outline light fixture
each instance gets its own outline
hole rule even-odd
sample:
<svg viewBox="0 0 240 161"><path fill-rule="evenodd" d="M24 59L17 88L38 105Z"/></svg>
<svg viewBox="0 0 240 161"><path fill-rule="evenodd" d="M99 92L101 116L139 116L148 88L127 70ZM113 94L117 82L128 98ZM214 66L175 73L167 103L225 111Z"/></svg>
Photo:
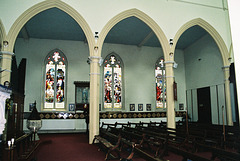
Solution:
<svg viewBox="0 0 240 161"><path fill-rule="evenodd" d="M173 39L170 39L169 42L171 48L173 44Z"/></svg>
<svg viewBox="0 0 240 161"><path fill-rule="evenodd" d="M92 58L88 57L87 62L89 65L91 63L91 59Z"/></svg>
<svg viewBox="0 0 240 161"><path fill-rule="evenodd" d="M169 55L171 58L173 56L173 52L170 52Z"/></svg>
<svg viewBox="0 0 240 161"><path fill-rule="evenodd" d="M7 43L9 42L5 40L4 42L3 40L3 46L6 47L7 47L9 43Z"/></svg>
<svg viewBox="0 0 240 161"><path fill-rule="evenodd" d="M99 39L98 33L99 32L95 32L95 41L97 44L98 37Z"/></svg>
<svg viewBox="0 0 240 161"><path fill-rule="evenodd" d="M10 86L10 82L9 81L5 81L4 84L5 87L9 88Z"/></svg>
<svg viewBox="0 0 240 161"><path fill-rule="evenodd" d="M94 50L96 54L98 51L98 46L94 46Z"/></svg>
<svg viewBox="0 0 240 161"><path fill-rule="evenodd" d="M101 67L103 63L103 58L100 58L99 61L99 66Z"/></svg>
<svg viewBox="0 0 240 161"><path fill-rule="evenodd" d="M174 60L173 67L174 68L176 69L178 66L178 65Z"/></svg>

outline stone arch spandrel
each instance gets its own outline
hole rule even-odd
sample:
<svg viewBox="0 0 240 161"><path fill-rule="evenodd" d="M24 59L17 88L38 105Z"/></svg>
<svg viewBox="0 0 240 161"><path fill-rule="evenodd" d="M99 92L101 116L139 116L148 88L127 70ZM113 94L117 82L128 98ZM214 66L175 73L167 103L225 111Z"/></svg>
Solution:
<svg viewBox="0 0 240 161"><path fill-rule="evenodd" d="M108 22L104 27L100 33L99 35L98 44L97 44L99 47L99 54L101 53L102 47L105 39L110 30L119 22L126 18L134 16L135 17L141 20L149 26L153 31L156 35L162 47L163 52L165 59L168 59L168 54L170 50L169 46L168 41L164 33L160 27L153 19L143 12L137 9L130 9L120 13L114 17L110 20Z"/></svg>
<svg viewBox="0 0 240 161"><path fill-rule="evenodd" d="M9 42L8 51L13 51L14 46L17 36L21 29L27 22L29 20L37 14L43 11L54 7L59 9L63 11L67 14L71 16L79 25L82 29L84 33L86 36L87 41L88 41L90 53L92 52L94 44L94 38L91 30L89 26L85 20L77 11L67 4L61 1L44 1L33 6L27 10L22 14L19 16L10 29L8 34L6 38Z"/></svg>
<svg viewBox="0 0 240 161"><path fill-rule="evenodd" d="M229 66L228 55L229 55L228 52L226 45L220 34L216 31L216 29L207 22L200 18L198 18L190 21L185 24L179 29L174 38L174 41L177 42L182 34L188 29L193 26L197 25L201 27L207 31L209 33L216 43L220 51L222 58L223 62L223 66ZM174 50L175 48L177 43L174 43L172 47Z"/></svg>

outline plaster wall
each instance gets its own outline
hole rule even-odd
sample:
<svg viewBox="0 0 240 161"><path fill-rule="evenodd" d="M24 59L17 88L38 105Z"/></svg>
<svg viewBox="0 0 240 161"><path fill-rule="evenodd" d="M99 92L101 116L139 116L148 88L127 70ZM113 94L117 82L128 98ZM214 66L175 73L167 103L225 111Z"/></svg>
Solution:
<svg viewBox="0 0 240 161"><path fill-rule="evenodd" d="M48 53L54 49L60 49L64 53L67 58L68 65L67 70L68 73L67 78L67 105L70 104L75 103L75 88L74 81L89 81L89 71L90 69L87 63L88 53L88 45L82 42L72 41L53 40L37 39L29 39L29 41L25 41L22 39L18 39L16 42L15 51L16 59L18 64L22 58L27 58L26 72L25 93L25 101L24 110L25 112L29 111L29 103L33 103L36 99L38 109L40 112L43 106L43 102L44 76L45 71L44 70L44 60Z"/></svg>
<svg viewBox="0 0 240 161"><path fill-rule="evenodd" d="M186 87L187 89L191 89L222 84L224 83L224 74L222 69L223 65L221 55L218 48L213 40L209 34L207 34L190 47L188 48L184 51L186 80Z"/></svg>
<svg viewBox="0 0 240 161"><path fill-rule="evenodd" d="M184 51L180 50L175 51L175 60L178 64L178 68L174 69L175 80L178 84L178 101L174 103L177 110L179 103L184 103L184 107L190 111L193 120L197 120L197 113L196 88L207 86L211 86L211 96L212 102L213 123L221 123L222 121L220 117L222 113L219 108L222 105L224 105L223 84L223 73L221 69L222 65L220 54L216 45L209 35L204 37L189 48ZM25 83L26 91L24 110L26 113L29 109L29 104L36 100L38 110L41 111L42 104L39 102L42 102L43 76L44 72L43 63L46 55L52 50L56 48L61 49L66 56L68 61L67 93L67 104L74 103L75 87L73 83L75 81L89 81L89 66L86 61L88 57L88 45L82 42L72 41L32 39L25 41L19 38L16 42L15 51L18 64L22 58L27 58L26 85ZM152 111L155 111L155 90L154 67L157 59L163 55L161 48L143 47L140 48L135 46L125 45L109 44L105 43L102 52L103 58L110 53L114 52L120 56L124 64L124 77L125 107L124 111L129 111L129 104L135 104L137 109L137 104L142 103L144 106L144 111L146 111L146 104L152 104ZM61 125L55 127L55 124L60 124L55 120L45 120L43 126L42 130L57 130L61 129L68 130L84 130L86 127L83 120L61 120ZM192 92L191 100L193 106L189 106L189 99L186 99L186 90ZM218 93L221 102L217 102L216 94L213 94L212 91L216 91L218 87ZM197 66L199 56L205 61L199 61L203 64ZM120 121L118 120L107 120L113 122ZM101 97L102 95L102 87L100 87ZM212 68L213 68L215 72L211 74ZM203 72L200 72L201 68L204 68ZM136 119L137 123L142 119ZM200 47L204 45L204 49ZM204 69L206 65L208 69ZM206 81L206 73L208 79ZM187 98L189 98L189 94L187 94ZM188 107L186 101L186 100L188 100ZM197 73L199 75L193 75ZM216 106L218 103L219 107Z"/></svg>
<svg viewBox="0 0 240 161"><path fill-rule="evenodd" d="M209 85L210 89L212 122L214 124L222 124L223 116L223 112L224 114L225 124L226 122L226 107L224 87L224 73L222 69L223 65L220 53L218 48L213 40L210 35L207 34L194 44L190 47L185 50L184 53L186 81L187 98L188 108L189 113L193 121L197 121L198 119L197 91L198 88L208 87ZM222 106L224 108L222 111Z"/></svg>
<svg viewBox="0 0 240 161"><path fill-rule="evenodd" d="M145 47L140 48L135 46L125 45L108 44L104 44L102 55L104 59L108 54L114 52L120 56L123 62L124 66L124 80L125 110L129 111L130 104L135 104L135 108L137 108L138 104L143 104L144 109L142 110L146 111L146 104L152 104L152 111L156 111L155 106L156 91L155 80L155 64L159 57L163 57L163 54L161 48ZM185 70L183 52L180 50L176 50L177 55L175 58L178 63L178 67L175 71L176 75L176 80L178 83L178 100L176 103L177 108L179 103L185 103ZM102 100L103 91L101 89L100 97L100 103ZM100 90L102 87L102 76L101 81Z"/></svg>
<svg viewBox="0 0 240 161"><path fill-rule="evenodd" d="M29 103L36 101L39 112L43 106L43 99L44 77L43 79L44 71L44 59L51 50L58 48L64 53L67 58L68 64L67 73L68 71L67 82L67 105L75 102L75 87L73 83L75 81L89 81L89 70L90 68L86 61L88 57L88 46L82 42L73 41L30 39L29 41L25 41L22 39L17 39L15 49L17 63L19 63L22 58L27 58L27 65L25 89L25 111L29 111ZM158 58L163 56L161 48L145 47L139 47L127 45L105 44L103 50L103 58L109 54L114 52L120 56L124 65L123 71L124 85L124 89L123 89L125 97L124 102L124 111L129 111L129 104L135 104L136 106L141 103L144 105L144 111L146 111L146 104L152 104L152 111L155 111L155 79L154 72L155 64ZM185 70L183 52L179 49L175 58L179 68L175 69L176 81L178 84L178 101L176 106L178 106L178 102L185 104ZM102 93L103 95L102 86L102 79L101 79L100 94L100 101L102 104ZM102 78L103 71L101 71L101 78Z"/></svg>
<svg viewBox="0 0 240 161"><path fill-rule="evenodd" d="M141 11L152 18L160 27L163 31L168 39L173 38L181 26L193 19L197 18L201 18L207 22L215 28L220 34L227 45L227 48L229 48L231 43L231 38L229 32L229 25L228 12L226 2L226 0L221 1L217 0L206 1L194 0L183 0L179 1L175 0L163 0L159 1L151 0L144 1L134 0L129 1L127 0L122 0L121 3L116 3L116 1L106 0L100 0L102 1L94 0L89 1L81 0L65 0L61 1L55 0L52 1L48 0L39 0L33 1L27 0L1 0L0 13L2 22L7 34L14 23L19 17L22 14L28 9L35 5L39 5L40 2L47 3L59 4L60 2L64 2L78 12L86 21L89 25L94 35L95 31L101 32L105 25L113 18L117 15L127 10L135 8Z"/></svg>

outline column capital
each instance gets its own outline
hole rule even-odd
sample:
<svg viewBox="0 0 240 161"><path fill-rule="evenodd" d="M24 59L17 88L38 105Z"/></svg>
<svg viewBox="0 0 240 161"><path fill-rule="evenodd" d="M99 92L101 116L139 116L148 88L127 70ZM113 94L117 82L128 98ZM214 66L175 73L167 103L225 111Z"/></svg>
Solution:
<svg viewBox="0 0 240 161"><path fill-rule="evenodd" d="M89 56L87 61L89 64L94 63L98 63L100 67L103 63L103 58L100 56ZM93 61L94 59L95 61ZM96 61L96 60L97 60L98 61Z"/></svg>
<svg viewBox="0 0 240 161"><path fill-rule="evenodd" d="M176 62L174 61L166 61L163 63L168 64L174 64Z"/></svg>
<svg viewBox="0 0 240 161"><path fill-rule="evenodd" d="M15 54L13 52L5 51L0 51L0 55L9 55L13 56Z"/></svg>
<svg viewBox="0 0 240 161"><path fill-rule="evenodd" d="M230 69L230 66L224 66L223 65L222 70L227 71Z"/></svg>
<svg viewBox="0 0 240 161"><path fill-rule="evenodd" d="M89 56L89 59L101 59L103 57L99 56Z"/></svg>

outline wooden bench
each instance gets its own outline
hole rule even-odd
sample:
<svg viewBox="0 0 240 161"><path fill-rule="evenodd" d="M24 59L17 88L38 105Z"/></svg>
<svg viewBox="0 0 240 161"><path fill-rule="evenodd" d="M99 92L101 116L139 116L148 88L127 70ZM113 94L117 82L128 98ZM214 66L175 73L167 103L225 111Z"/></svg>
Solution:
<svg viewBox="0 0 240 161"><path fill-rule="evenodd" d="M210 159L202 157L193 153L189 152L178 147L172 146L173 145L168 145L167 148L167 150L172 152L183 157L183 161L188 161L186 160L190 159L194 161L211 161Z"/></svg>
<svg viewBox="0 0 240 161"><path fill-rule="evenodd" d="M153 155L150 154L143 149L142 145L146 142L145 137L145 136L143 133L142 135L134 133L130 131L123 130L123 128L121 128L109 127L109 132L103 131L106 134L112 137L113 136L118 136L115 134L121 134L122 136L122 140L121 138L122 145L124 145L131 148L133 145L138 145L136 146L138 147L134 146L134 148L130 154L128 158L129 159L131 159L134 155L135 154L140 157L146 159L148 161L164 161L164 159L157 158ZM135 141L137 141L137 144L136 143ZM112 132L114 133L111 133Z"/></svg>
<svg viewBox="0 0 240 161"><path fill-rule="evenodd" d="M120 151L119 149L121 140L121 136L119 134L117 142L115 145L106 139L99 135L96 135L94 138L93 142L94 144L96 140L98 141L100 145L100 149L98 150L101 150L105 152L106 152L105 160L114 159L120 159Z"/></svg>
<svg viewBox="0 0 240 161"><path fill-rule="evenodd" d="M158 141L155 141L154 144L152 140L145 139L144 142L154 145L162 148L163 152L159 155L157 155L159 158L163 159L164 156L167 155L168 151L172 151L171 152L176 154L182 156L184 161L185 160L190 159L200 161L211 161L207 158L205 158L191 152L189 152L180 147L181 143L185 140L185 138L181 138L182 140L180 141L178 140L179 138L174 131L170 132L166 132L163 134L152 132L146 132L148 131L144 127L142 131L138 126L137 128L133 128L127 127L125 128L129 131L134 131L139 132L139 136L141 133L141 132L145 134L150 138L152 137L153 138ZM148 155L151 157L153 156L149 154L141 148L141 146L137 146L139 147L135 147L135 151L138 151L140 154L145 155L146 160L151 160L151 158L148 158L147 159ZM171 138L170 136L169 138L169 134L172 134ZM160 140L162 141L158 142ZM176 144L180 143L179 144L179 145ZM139 155L139 156L143 157L140 155ZM168 129L171 130L173 129ZM161 144L162 146L159 145ZM155 157L156 158L156 154Z"/></svg>
<svg viewBox="0 0 240 161"><path fill-rule="evenodd" d="M146 143L154 145L158 145L157 155L155 153L155 157L158 156L158 157L162 158L169 153L167 152L170 151L172 152L183 157L183 160L191 159L194 160L205 161L209 161L209 159L207 158L202 157L194 153L184 149L183 147L191 143L190 148L193 147L193 141L187 140L187 138L182 136L186 135L186 133L184 132L180 133L179 130L177 133L176 129L171 129L169 128L164 130L155 130L149 131L148 132L149 128L137 126L136 128L125 127L129 131L135 131L140 133L138 134L144 133L150 138L154 138L155 140L154 144L151 143L154 141L150 140L145 140ZM162 151L163 152L159 153L161 149ZM161 133L159 133L159 131L163 132ZM155 127L158 128L160 127Z"/></svg>
<svg viewBox="0 0 240 161"><path fill-rule="evenodd" d="M163 158L169 152L174 153L183 157L183 160L192 159L190 160L208 161L217 158L226 161L231 160L235 161L240 160L240 154L236 152L226 150L221 148L219 141L220 141L222 136L221 129L219 129L214 132L214 130L198 130L205 126L194 124L193 128L189 129L188 134L186 128L182 125L175 129L157 126L142 122L138 124L133 122L134 128L131 123L121 125L121 128L116 128L116 126L109 125L108 129L111 134L115 135L122 134L121 142L129 147L134 143L138 143L138 146L134 148L134 153L137 153L137 155L148 160L159 158ZM158 147L158 149L154 155L150 151L145 149L143 145L146 145ZM232 132L228 132L229 137L234 134L233 140L239 140L237 135L238 131L237 129L235 134ZM205 152L190 150L192 149L205 149ZM205 153L211 157L205 157L199 155ZM212 128L217 130L217 127ZM227 137L226 139L226 140L230 141ZM133 151L130 155L132 155Z"/></svg>
<svg viewBox="0 0 240 161"><path fill-rule="evenodd" d="M139 128L124 127L125 130L130 132L130 131L134 133L139 136L142 136L142 140L140 144L143 148L145 144L146 146L147 144L147 148L151 149L152 152L154 152L154 156L157 157L161 156L159 154L159 153L161 149L163 149L165 143L167 139L167 134L155 133L150 131L146 131ZM150 147L155 147L156 149L157 150L152 150L154 149Z"/></svg>
<svg viewBox="0 0 240 161"><path fill-rule="evenodd" d="M240 161L240 154L236 152L233 152L229 151L219 148L217 148L210 146L199 143L196 143L196 147L197 145L199 149L205 151L211 152L212 156L211 155L211 160L215 160L213 159L218 158L221 160L228 161Z"/></svg>

